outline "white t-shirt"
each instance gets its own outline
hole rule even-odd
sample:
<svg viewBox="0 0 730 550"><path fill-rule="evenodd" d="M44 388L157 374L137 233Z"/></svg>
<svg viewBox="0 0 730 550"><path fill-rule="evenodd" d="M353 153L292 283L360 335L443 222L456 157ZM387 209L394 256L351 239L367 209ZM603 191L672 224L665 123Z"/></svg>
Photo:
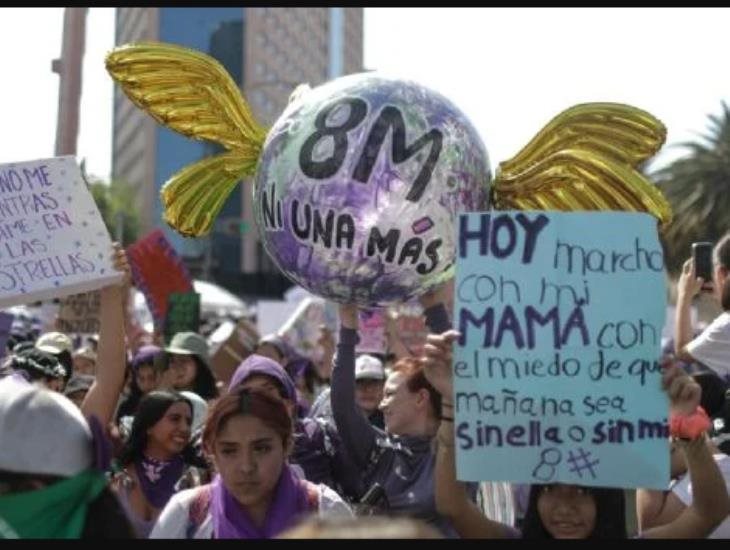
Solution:
<svg viewBox="0 0 730 550"><path fill-rule="evenodd" d="M730 312L723 312L697 337L687 344L686 349L692 357L717 373L721 377L726 378L730 376Z"/></svg>
<svg viewBox="0 0 730 550"><path fill-rule="evenodd" d="M161 513L149 537L153 539L186 539L189 522L189 509L197 493L199 488L192 488L174 494ZM335 491L323 484L319 484L319 506L318 510L319 516L353 516L350 508ZM205 517L191 537L197 539L211 539L213 535L213 521L209 510Z"/></svg>
<svg viewBox="0 0 730 550"><path fill-rule="evenodd" d="M690 506L692 502L692 488L689 475L685 475L672 489L674 493L686 506ZM730 456L721 453L719 454L714 454L714 458L724 478L726 486L730 492ZM726 539L730 538L730 517L728 517L706 538L721 539Z"/></svg>

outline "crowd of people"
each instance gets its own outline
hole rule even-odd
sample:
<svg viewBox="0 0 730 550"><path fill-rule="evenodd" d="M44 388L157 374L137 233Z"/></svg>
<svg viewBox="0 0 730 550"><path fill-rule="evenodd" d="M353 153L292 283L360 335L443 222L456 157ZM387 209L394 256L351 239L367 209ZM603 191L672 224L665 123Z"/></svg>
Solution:
<svg viewBox="0 0 730 550"><path fill-rule="evenodd" d="M730 457L730 233L715 246L713 283L696 278L692 261L686 262L679 283L674 351L665 355L662 382L671 404L671 484L664 490L636 490L638 533L627 532L626 493L620 489L560 484L467 483L457 480L455 461L452 349L455 338L443 289L419 297L429 334L421 355L413 355L391 330L387 355L358 354L358 307L341 304L339 337L323 332L318 361L295 354L279 335L264 336L227 381L216 379L206 338L192 331L175 334L167 345L155 337L127 339L125 302L131 273L124 251L116 244L112 253L116 269L126 274L122 282L102 289L99 337L81 346L61 332L12 336L8 341L0 382L0 538L438 538L726 538L730 533ZM711 291L725 311L697 336L690 322L691 299L705 288ZM692 362L705 366L704 372L690 374L685 367Z"/></svg>

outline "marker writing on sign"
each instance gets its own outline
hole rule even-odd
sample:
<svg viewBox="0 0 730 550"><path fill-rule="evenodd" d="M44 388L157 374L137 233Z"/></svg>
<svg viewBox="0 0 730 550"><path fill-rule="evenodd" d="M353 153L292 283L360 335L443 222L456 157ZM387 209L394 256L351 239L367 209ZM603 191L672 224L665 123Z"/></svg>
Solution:
<svg viewBox="0 0 730 550"><path fill-rule="evenodd" d="M517 214L514 218L509 214L494 215L486 213L479 216L481 226L476 230L470 229L468 225L469 217L465 215L460 215L459 248L459 254L463 259L467 254L467 246L470 241L479 241L479 256L492 256L499 259L505 258L513 254L517 248L518 242L522 241L521 255L521 263L526 264L531 263L539 234L549 223L549 218L541 213L531 220L526 214Z"/></svg>

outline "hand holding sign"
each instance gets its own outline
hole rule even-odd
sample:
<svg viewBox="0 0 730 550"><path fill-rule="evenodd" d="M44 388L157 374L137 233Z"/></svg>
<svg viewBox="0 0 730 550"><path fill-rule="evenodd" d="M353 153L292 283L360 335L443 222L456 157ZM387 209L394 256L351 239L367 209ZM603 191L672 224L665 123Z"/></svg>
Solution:
<svg viewBox="0 0 730 550"><path fill-rule="evenodd" d="M695 381L678 365L674 364L667 367L663 373L662 378L662 386L666 390L670 400L670 413L683 416L691 415L695 412L700 403L702 392L701 386Z"/></svg>
<svg viewBox="0 0 730 550"><path fill-rule="evenodd" d="M28 162L0 165L0 308L95 290L119 281L119 276L111 267L106 250L110 243L109 234L92 196L73 157L68 156Z"/></svg>
<svg viewBox="0 0 730 550"><path fill-rule="evenodd" d="M454 361L456 431L460 479L547 483L562 483L620 487L664 487L668 481L667 454L667 400L660 388L660 336L666 309L663 257L654 219L644 214L609 213L497 212L461 215L454 321L460 333ZM616 467L631 462L632 469Z"/></svg>
<svg viewBox="0 0 730 550"><path fill-rule="evenodd" d="M423 361L424 369L424 373L429 382L441 395L446 402L453 403L453 344L460 336L458 332L454 330L450 330L439 335L429 334L423 350L424 354Z"/></svg>

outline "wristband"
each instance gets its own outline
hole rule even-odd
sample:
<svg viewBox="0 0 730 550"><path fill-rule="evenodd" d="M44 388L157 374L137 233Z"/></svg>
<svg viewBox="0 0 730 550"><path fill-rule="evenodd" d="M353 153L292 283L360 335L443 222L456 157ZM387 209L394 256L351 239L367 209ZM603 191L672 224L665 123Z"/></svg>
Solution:
<svg viewBox="0 0 730 550"><path fill-rule="evenodd" d="M442 415L440 419L442 421L452 422L453 424L454 418L452 417L447 417Z"/></svg>
<svg viewBox="0 0 730 550"><path fill-rule="evenodd" d="M711 427L712 424L709 417L702 407L698 406L694 413L687 415L679 415L675 414L671 415L669 425L670 431L670 435L681 439L692 440L696 439Z"/></svg>

